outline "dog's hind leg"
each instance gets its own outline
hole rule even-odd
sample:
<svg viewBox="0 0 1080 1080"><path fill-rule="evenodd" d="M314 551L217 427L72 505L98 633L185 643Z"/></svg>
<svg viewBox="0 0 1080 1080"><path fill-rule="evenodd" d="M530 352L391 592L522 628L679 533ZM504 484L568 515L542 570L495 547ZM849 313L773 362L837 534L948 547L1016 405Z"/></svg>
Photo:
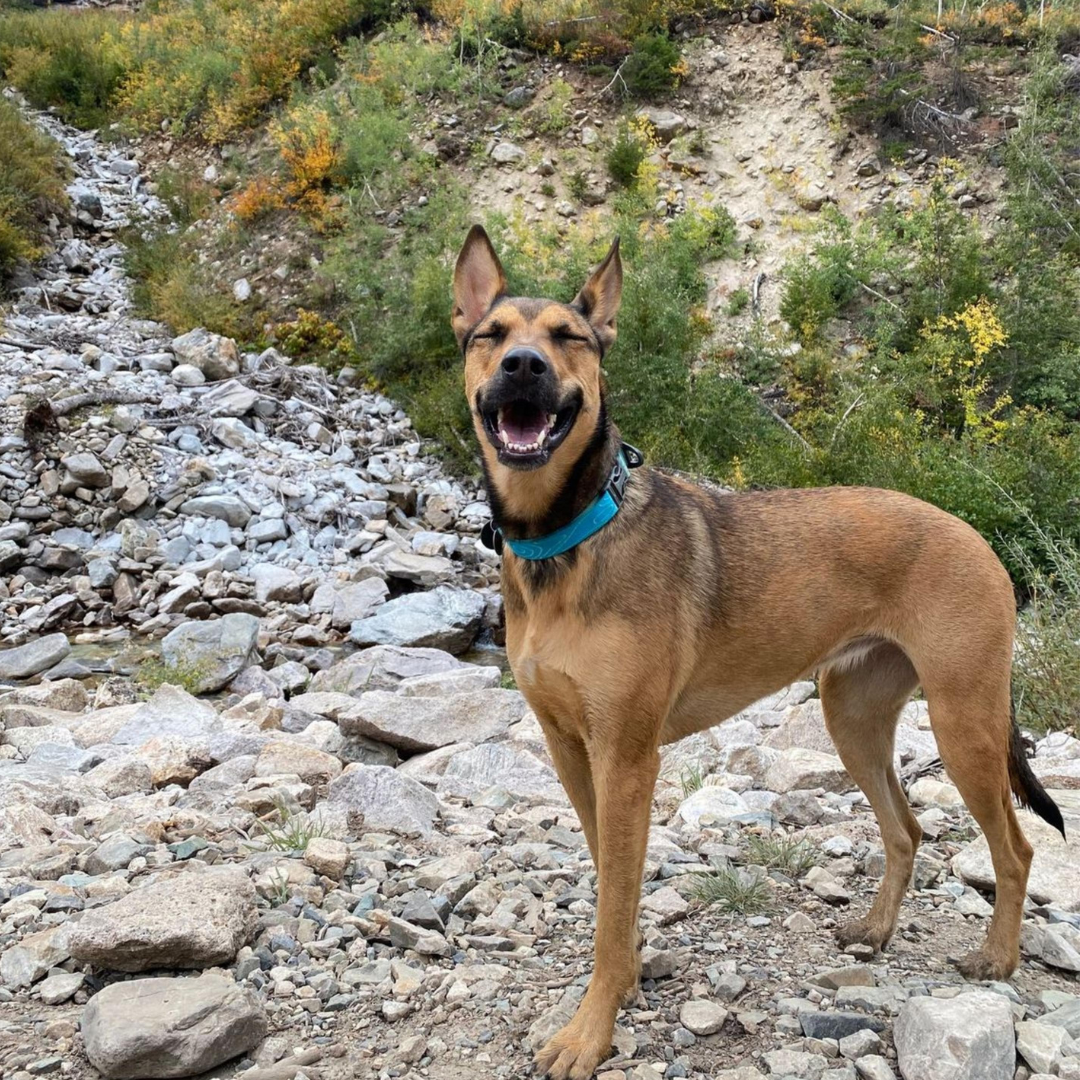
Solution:
<svg viewBox="0 0 1080 1080"><path fill-rule="evenodd" d="M945 768L986 837L996 878L994 913L984 946L962 958L959 967L965 977L982 980L1006 979L1019 963L1019 936L1032 849L1020 828L1013 808L1009 774L1011 719L1009 695L1009 668L1007 660L998 665L998 671L985 670L970 685L949 684L942 687L926 687L931 723Z"/></svg>
<svg viewBox="0 0 1080 1080"><path fill-rule="evenodd" d="M870 801L880 828L886 856L885 874L868 916L843 924L836 934L842 947L859 942L880 950L894 933L902 899L910 882L916 850L922 834L896 776L893 763L895 732L900 712L919 682L910 660L899 647L883 641L858 659L825 670L820 677L820 693L827 729L848 772Z"/></svg>

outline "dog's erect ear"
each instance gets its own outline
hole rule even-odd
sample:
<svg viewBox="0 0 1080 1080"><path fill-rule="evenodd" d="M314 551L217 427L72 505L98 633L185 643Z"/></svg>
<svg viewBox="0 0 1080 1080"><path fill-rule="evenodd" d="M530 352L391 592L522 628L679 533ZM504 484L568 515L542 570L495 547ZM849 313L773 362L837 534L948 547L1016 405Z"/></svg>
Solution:
<svg viewBox="0 0 1080 1080"><path fill-rule="evenodd" d="M460 347L467 333L486 313L497 298L505 293L506 282L502 267L486 231L479 225L473 225L457 258L454 277L454 299L452 325Z"/></svg>
<svg viewBox="0 0 1080 1080"><path fill-rule="evenodd" d="M619 238L616 236L608 253L573 301L573 306L578 307L592 326L605 349L610 348L616 338L616 317L621 299L623 274L619 250Z"/></svg>

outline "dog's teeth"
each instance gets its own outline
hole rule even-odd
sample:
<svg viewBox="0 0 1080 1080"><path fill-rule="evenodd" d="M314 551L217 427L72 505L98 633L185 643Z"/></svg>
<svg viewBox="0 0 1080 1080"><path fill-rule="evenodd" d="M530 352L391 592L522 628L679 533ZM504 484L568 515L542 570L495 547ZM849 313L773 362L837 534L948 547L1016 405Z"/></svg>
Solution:
<svg viewBox="0 0 1080 1080"><path fill-rule="evenodd" d="M509 439L507 433L500 427L498 430L499 437L505 446L509 446Z"/></svg>
<svg viewBox="0 0 1080 1080"><path fill-rule="evenodd" d="M557 422L557 414L548 414L548 430L553 429Z"/></svg>
<svg viewBox="0 0 1080 1080"><path fill-rule="evenodd" d="M541 448L546 440L548 432L544 429L539 435L535 443L534 442L534 447L537 449Z"/></svg>

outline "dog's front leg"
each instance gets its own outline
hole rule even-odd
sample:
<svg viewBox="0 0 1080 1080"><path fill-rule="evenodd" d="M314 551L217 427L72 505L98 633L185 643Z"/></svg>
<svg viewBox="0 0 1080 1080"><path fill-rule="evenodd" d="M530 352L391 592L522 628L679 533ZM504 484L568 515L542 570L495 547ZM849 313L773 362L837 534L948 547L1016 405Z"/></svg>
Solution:
<svg viewBox="0 0 1080 1080"><path fill-rule="evenodd" d="M633 740L609 737L592 742L590 757L597 812L599 893L594 971L586 993L572 1021L549 1041L537 1055L538 1070L556 1080L587 1080L610 1052L616 1014L637 980L640 968L636 928L642 876L649 829L652 796L659 769L659 754L655 746L633 746Z"/></svg>

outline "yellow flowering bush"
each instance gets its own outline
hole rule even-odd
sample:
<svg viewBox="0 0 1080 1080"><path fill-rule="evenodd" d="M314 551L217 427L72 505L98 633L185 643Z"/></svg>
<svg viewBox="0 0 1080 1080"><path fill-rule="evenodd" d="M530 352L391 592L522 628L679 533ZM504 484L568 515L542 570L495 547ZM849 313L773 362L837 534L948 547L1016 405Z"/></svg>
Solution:
<svg viewBox="0 0 1080 1080"><path fill-rule="evenodd" d="M994 392L985 366L993 350L1005 345L1008 335L993 307L984 296L967 305L954 315L943 315L922 328L923 347L922 354L931 371L943 384L946 395L951 397L961 412L963 429L981 440L993 441L1000 437L1008 423L1000 414L1011 402L1010 394Z"/></svg>

